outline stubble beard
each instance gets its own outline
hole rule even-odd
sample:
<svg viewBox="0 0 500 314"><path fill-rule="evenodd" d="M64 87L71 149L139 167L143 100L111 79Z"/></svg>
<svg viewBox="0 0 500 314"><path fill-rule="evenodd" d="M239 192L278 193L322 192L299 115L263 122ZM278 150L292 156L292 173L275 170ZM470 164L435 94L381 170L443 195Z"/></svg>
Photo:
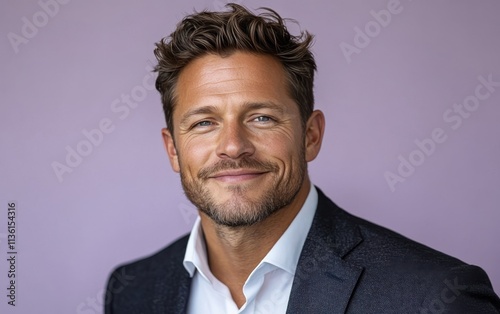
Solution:
<svg viewBox="0 0 500 314"><path fill-rule="evenodd" d="M303 183L307 169L307 165L302 148L299 154L298 169L293 170L288 177L280 178L278 175L279 168L276 164L269 162L264 162L248 157L244 157L238 161L230 160L222 160L212 166L204 168L199 172L196 180L188 179L181 169L181 182L185 193L188 199L202 212L219 225L236 228L241 227L250 226L262 221L293 202L299 191ZM224 170L242 168L268 172L264 175L270 175L274 176L272 185L256 200L247 196L248 187L237 185L227 187L228 191L232 193L231 199L219 203L207 186L206 182L211 173Z"/></svg>

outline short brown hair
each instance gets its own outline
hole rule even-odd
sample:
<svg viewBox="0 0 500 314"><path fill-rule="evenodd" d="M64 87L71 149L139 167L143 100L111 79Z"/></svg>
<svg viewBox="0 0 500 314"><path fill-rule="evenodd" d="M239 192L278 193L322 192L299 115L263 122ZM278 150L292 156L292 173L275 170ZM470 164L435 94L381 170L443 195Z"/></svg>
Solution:
<svg viewBox="0 0 500 314"><path fill-rule="evenodd" d="M295 37L289 33L285 25L285 20L273 10L268 8L260 8L265 11L257 16L241 5L231 3L227 5L233 11L215 12L202 11L187 16L177 25L176 30L167 37L158 42L154 51L158 64L154 70L159 73L156 82L156 88L160 92L167 126L173 137L173 112L176 100L175 89L180 72L191 61L206 54L213 53L223 56L227 56L236 51L244 51L274 56L282 65L287 76L290 95L298 105L304 126L314 107L313 83L316 66L314 58L310 50L313 36L306 31Z"/></svg>

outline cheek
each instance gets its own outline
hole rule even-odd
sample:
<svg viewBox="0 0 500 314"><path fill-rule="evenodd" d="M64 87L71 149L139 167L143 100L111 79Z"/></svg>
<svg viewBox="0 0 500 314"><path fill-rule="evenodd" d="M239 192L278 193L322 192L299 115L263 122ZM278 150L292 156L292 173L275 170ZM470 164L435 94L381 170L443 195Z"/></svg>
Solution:
<svg viewBox="0 0 500 314"><path fill-rule="evenodd" d="M277 162L285 172L293 170L297 167L294 163L300 162L301 146L300 138L291 136L288 134L276 134L267 136L260 141L258 152L258 156Z"/></svg>
<svg viewBox="0 0 500 314"><path fill-rule="evenodd" d="M214 152L214 148L210 143L210 141L205 141L198 139L188 139L180 143L178 153L179 151L179 158L181 169L190 173L197 172L201 168L208 165L210 158Z"/></svg>
<svg viewBox="0 0 500 314"><path fill-rule="evenodd" d="M290 125L284 125L282 126L278 126L271 130L264 130L255 132L253 140L272 150L272 149L279 150L283 151L292 148L296 146L298 147L300 143L298 142L299 136L298 132L292 129Z"/></svg>

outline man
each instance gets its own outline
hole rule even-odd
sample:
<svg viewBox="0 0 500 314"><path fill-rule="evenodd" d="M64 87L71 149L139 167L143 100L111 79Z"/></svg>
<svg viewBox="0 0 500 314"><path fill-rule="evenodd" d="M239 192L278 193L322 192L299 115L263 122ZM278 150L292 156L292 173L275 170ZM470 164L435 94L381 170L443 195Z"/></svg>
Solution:
<svg viewBox="0 0 500 314"><path fill-rule="evenodd" d="M238 5L230 4L230 12L201 12L186 17L168 39L159 42L155 50L158 75L156 86L161 94L167 125L163 132L166 150L173 170L179 172L185 193L200 213L191 233L154 255L116 269L109 280L106 298L106 313L404 313L499 313L500 303L484 271L407 239L391 231L350 215L338 207L309 182L307 163L315 159L320 150L325 124L323 113L313 109L313 79L316 66L310 50L312 36L307 33L294 37L288 33L280 16L269 8L264 14L255 15ZM122 285L116 280L124 273L132 280Z"/></svg>

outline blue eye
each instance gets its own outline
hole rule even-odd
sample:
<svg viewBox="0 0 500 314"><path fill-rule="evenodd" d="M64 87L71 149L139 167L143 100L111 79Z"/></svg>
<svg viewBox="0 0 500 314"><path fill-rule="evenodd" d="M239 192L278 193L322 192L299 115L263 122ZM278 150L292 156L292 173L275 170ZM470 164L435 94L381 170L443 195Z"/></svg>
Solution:
<svg viewBox="0 0 500 314"><path fill-rule="evenodd" d="M260 116L254 119L257 121L260 122L267 122L273 120L270 117L266 116Z"/></svg>
<svg viewBox="0 0 500 314"><path fill-rule="evenodd" d="M206 121L201 121L195 124L194 127L198 127L199 126L204 127L212 125L213 124L209 121L204 120Z"/></svg>

